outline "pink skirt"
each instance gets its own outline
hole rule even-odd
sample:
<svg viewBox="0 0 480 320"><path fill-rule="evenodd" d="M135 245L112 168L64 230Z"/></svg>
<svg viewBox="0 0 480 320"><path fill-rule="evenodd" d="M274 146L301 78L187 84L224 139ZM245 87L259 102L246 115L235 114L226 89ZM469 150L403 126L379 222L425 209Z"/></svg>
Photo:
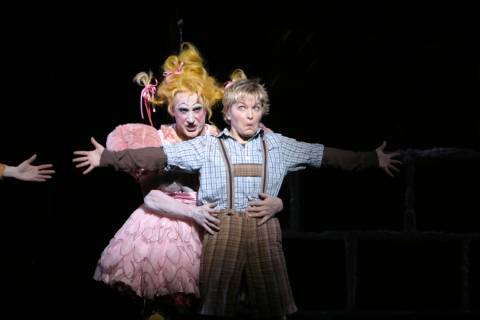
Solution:
<svg viewBox="0 0 480 320"><path fill-rule="evenodd" d="M202 245L201 235L195 222L177 219L172 219L157 213L150 213L143 205L136 209L125 223L118 231L103 252L98 262L94 275L95 280L102 281L110 285L125 285L134 291L138 296L150 299L157 296L163 296L176 293L181 293L199 295L198 283L200 260ZM195 205L196 193L177 193L172 196L185 203Z"/></svg>

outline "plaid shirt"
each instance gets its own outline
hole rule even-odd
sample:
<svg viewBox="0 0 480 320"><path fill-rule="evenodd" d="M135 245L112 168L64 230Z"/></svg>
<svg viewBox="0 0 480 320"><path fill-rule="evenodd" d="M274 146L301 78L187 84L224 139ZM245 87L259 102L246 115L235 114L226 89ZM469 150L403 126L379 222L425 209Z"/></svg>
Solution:
<svg viewBox="0 0 480 320"><path fill-rule="evenodd" d="M198 194L198 201L200 205L209 202L217 203L217 209L228 209L228 177L218 138L223 139L232 164L242 164L251 163L262 164L263 160L262 145L262 136L263 134L268 149L266 193L272 196L277 196L284 178L289 171L301 169L308 165L320 168L323 155L324 145L300 142L276 133L264 133L261 128L245 144L241 144L232 137L228 129L224 129L218 136L203 136L180 143L163 146L168 160L168 169L176 167L189 171L198 171L200 175L200 188ZM235 177L234 190L234 209L238 211L245 211L249 200L258 199L258 194L261 190L261 177Z"/></svg>

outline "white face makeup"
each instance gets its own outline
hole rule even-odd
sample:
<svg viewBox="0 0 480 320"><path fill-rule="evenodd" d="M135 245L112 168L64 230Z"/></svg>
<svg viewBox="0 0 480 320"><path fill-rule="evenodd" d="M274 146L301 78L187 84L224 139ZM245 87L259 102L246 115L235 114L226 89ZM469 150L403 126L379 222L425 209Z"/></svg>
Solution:
<svg viewBox="0 0 480 320"><path fill-rule="evenodd" d="M204 129L206 116L206 110L196 93L188 92L178 92L174 98L173 115L176 122L176 129L177 133L181 139L186 140L194 138L201 134L202 130Z"/></svg>
<svg viewBox="0 0 480 320"><path fill-rule="evenodd" d="M246 95L240 100L234 103L226 113L226 117L230 122L231 126L230 131L233 137L241 143L244 143L255 134L263 114L263 107L257 102L255 97Z"/></svg>

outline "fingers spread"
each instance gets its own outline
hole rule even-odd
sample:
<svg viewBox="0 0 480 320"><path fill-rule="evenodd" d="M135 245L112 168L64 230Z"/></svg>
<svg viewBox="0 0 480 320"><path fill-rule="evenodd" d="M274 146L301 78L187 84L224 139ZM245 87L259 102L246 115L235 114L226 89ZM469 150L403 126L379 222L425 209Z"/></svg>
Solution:
<svg viewBox="0 0 480 320"><path fill-rule="evenodd" d="M74 166L77 168L79 168L84 167L89 165L89 163L87 162L84 162L80 163Z"/></svg>
<svg viewBox="0 0 480 320"><path fill-rule="evenodd" d="M92 144L96 147L101 147L101 145L93 138L95 137L91 137L91 139L90 139Z"/></svg>
<svg viewBox="0 0 480 320"><path fill-rule="evenodd" d="M28 165L29 164L31 163L36 159L37 155L35 154L33 154L30 158L25 161Z"/></svg>
<svg viewBox="0 0 480 320"><path fill-rule="evenodd" d="M93 170L93 168L95 167L91 166L90 167L86 169L83 173L85 175L89 173L89 172Z"/></svg>
<svg viewBox="0 0 480 320"><path fill-rule="evenodd" d="M51 164L42 164L44 165L39 165L38 168L39 169L41 170L51 168L54 166Z"/></svg>
<svg viewBox="0 0 480 320"><path fill-rule="evenodd" d="M84 156L88 155L90 151L86 151L82 150L80 151L74 151L73 154L78 155L84 155Z"/></svg>
<svg viewBox="0 0 480 320"><path fill-rule="evenodd" d="M398 173L399 172L401 171L397 168L398 167L392 166L388 167L392 170L393 170Z"/></svg>
<svg viewBox="0 0 480 320"><path fill-rule="evenodd" d="M39 173L42 174L54 174L55 172L55 170L40 170Z"/></svg>
<svg viewBox="0 0 480 320"><path fill-rule="evenodd" d="M78 158L73 158L72 162L86 162L90 161L88 159L88 157L76 157Z"/></svg>

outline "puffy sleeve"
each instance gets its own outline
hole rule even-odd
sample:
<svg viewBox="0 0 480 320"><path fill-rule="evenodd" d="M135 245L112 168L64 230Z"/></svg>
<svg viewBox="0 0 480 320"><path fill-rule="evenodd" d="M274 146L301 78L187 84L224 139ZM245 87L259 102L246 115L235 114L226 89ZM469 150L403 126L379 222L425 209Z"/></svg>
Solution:
<svg viewBox="0 0 480 320"><path fill-rule="evenodd" d="M158 180L163 170L161 165L155 166L153 159L157 159L156 155L152 155L142 152L144 150L155 150L163 154L163 150L153 147L158 147L162 145L162 141L158 131L151 126L138 123L131 123L117 126L107 137L106 148L109 151L126 153L114 161L113 167L117 170L121 170L129 172L140 184L144 195L150 190L154 188L158 185ZM136 161L129 157L130 153L126 149L143 149L141 150L136 150L140 155ZM103 163L108 162L109 156L113 157L113 154L106 152L102 157Z"/></svg>
<svg viewBox="0 0 480 320"><path fill-rule="evenodd" d="M136 149L148 147L158 147L162 145L160 137L156 129L148 125L137 123L133 123L131 124L125 124L117 126L107 137L106 146L107 150L112 151L121 151L127 149Z"/></svg>

